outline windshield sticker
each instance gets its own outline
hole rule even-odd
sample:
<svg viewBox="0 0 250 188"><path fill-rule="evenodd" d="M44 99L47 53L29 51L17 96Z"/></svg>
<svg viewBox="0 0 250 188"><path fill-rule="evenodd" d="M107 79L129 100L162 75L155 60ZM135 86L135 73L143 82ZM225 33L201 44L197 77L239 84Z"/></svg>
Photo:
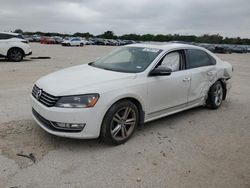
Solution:
<svg viewBox="0 0 250 188"><path fill-rule="evenodd" d="M141 69L143 67L141 66L136 66L137 69Z"/></svg>
<svg viewBox="0 0 250 188"><path fill-rule="evenodd" d="M155 53L159 52L159 49L151 48L145 48L141 51L151 52Z"/></svg>

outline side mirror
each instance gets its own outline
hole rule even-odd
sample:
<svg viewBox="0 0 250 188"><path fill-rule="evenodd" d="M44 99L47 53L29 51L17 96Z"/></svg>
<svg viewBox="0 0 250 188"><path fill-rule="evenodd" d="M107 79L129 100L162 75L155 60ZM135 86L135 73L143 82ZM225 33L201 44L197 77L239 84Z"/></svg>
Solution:
<svg viewBox="0 0 250 188"><path fill-rule="evenodd" d="M149 76L167 76L171 74L172 73L172 69L166 67L160 66L156 68L150 72Z"/></svg>

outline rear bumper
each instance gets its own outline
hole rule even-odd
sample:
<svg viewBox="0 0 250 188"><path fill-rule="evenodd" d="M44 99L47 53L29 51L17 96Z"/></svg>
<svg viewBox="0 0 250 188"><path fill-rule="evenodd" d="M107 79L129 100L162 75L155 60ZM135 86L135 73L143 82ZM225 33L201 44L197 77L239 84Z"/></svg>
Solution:
<svg viewBox="0 0 250 188"><path fill-rule="evenodd" d="M223 80L224 90L223 100L227 99L226 98L226 97L230 91L232 86L232 80L230 79L225 79L227 80Z"/></svg>
<svg viewBox="0 0 250 188"><path fill-rule="evenodd" d="M232 81L233 80L229 79L225 81L226 85L227 92L229 92L232 87Z"/></svg>

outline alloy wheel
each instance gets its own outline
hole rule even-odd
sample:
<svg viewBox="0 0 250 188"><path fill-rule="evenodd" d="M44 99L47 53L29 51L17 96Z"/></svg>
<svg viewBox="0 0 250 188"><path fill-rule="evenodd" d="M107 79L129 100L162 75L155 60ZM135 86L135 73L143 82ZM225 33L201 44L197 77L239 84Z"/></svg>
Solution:
<svg viewBox="0 0 250 188"><path fill-rule="evenodd" d="M20 61L22 58L22 52L19 50L12 50L10 54L10 58L15 61Z"/></svg>
<svg viewBox="0 0 250 188"><path fill-rule="evenodd" d="M114 114L114 115L111 122L111 135L115 140L119 141L123 140L127 138L132 134L136 124L137 120L136 113L134 109L130 107L125 107L120 109Z"/></svg>
<svg viewBox="0 0 250 188"><path fill-rule="evenodd" d="M214 95L214 101L217 106L221 105L223 98L223 89L221 85L222 84L217 84L215 88Z"/></svg>

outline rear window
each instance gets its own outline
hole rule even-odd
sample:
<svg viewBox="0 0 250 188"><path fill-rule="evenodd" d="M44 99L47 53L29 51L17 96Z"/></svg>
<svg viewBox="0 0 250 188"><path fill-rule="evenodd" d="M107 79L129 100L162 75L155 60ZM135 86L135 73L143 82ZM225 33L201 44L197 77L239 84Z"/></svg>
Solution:
<svg viewBox="0 0 250 188"><path fill-rule="evenodd" d="M213 65L214 63L208 55L207 53L201 50L192 49L188 49L190 50L187 50L189 59L189 68L193 68L205 66Z"/></svg>

